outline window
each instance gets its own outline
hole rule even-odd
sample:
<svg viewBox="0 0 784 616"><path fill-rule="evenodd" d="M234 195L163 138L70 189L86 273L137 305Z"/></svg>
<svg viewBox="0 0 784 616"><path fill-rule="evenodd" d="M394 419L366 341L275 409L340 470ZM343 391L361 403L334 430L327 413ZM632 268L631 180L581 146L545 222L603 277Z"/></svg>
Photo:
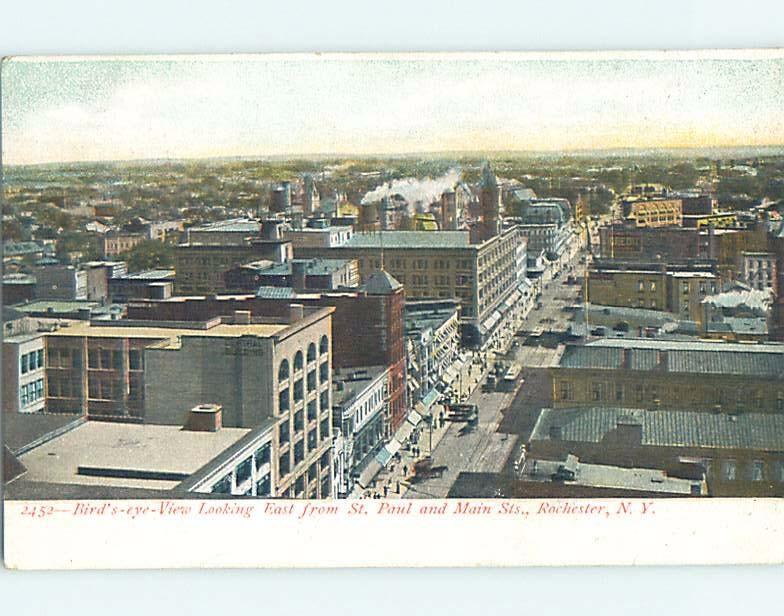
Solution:
<svg viewBox="0 0 784 616"><path fill-rule="evenodd" d="M294 449L294 465L298 464L304 460L304 441L300 441L295 444Z"/></svg>
<svg viewBox="0 0 784 616"><path fill-rule="evenodd" d="M290 408L290 391L288 387L279 393L279 410L282 412L288 411Z"/></svg>
<svg viewBox="0 0 784 616"><path fill-rule="evenodd" d="M264 465L270 463L270 457L271 447L270 443L265 443L255 452L254 457L257 470Z"/></svg>
<svg viewBox="0 0 784 616"><path fill-rule="evenodd" d="M304 420L303 411L297 411L294 416L294 428L296 432L298 432L304 429Z"/></svg>
<svg viewBox="0 0 784 616"><path fill-rule="evenodd" d="M288 453L281 455L279 462L279 477L283 477L290 472L290 458Z"/></svg>
<svg viewBox="0 0 784 616"><path fill-rule="evenodd" d="M256 494L261 497L270 495L271 483L269 472L256 483Z"/></svg>
<svg viewBox="0 0 784 616"><path fill-rule="evenodd" d="M131 349L129 352L129 368L132 370L139 370L143 369L142 358L143 358L141 350Z"/></svg>
<svg viewBox="0 0 784 616"><path fill-rule="evenodd" d="M29 355L27 354L23 354L20 358L20 366L21 374L25 374L28 372L29 366Z"/></svg>
<svg viewBox="0 0 784 616"><path fill-rule="evenodd" d="M573 393L571 383L564 381L560 383L560 400L565 401L572 400Z"/></svg>
<svg viewBox="0 0 784 616"><path fill-rule="evenodd" d="M326 390L320 393L320 408L322 412L329 408L329 394Z"/></svg>
<svg viewBox="0 0 784 616"><path fill-rule="evenodd" d="M299 371L303 369L304 360L303 359L303 355L302 351L298 351L295 355L294 362L294 372Z"/></svg>
<svg viewBox="0 0 784 616"><path fill-rule="evenodd" d="M321 440L324 440L330 437L330 427L328 419L323 419L320 425Z"/></svg>
<svg viewBox="0 0 784 616"><path fill-rule="evenodd" d="M764 462L759 460L753 460L751 467L751 480L757 482L764 480Z"/></svg>
<svg viewBox="0 0 784 616"><path fill-rule="evenodd" d="M289 442L290 438L290 428L288 422L285 422L280 425L279 432L279 445L283 445Z"/></svg>
<svg viewBox="0 0 784 616"><path fill-rule="evenodd" d="M321 355L328 353L329 349L329 341L328 337L325 335L320 339L319 351Z"/></svg>
<svg viewBox="0 0 784 616"><path fill-rule="evenodd" d="M622 401L623 399L623 385L620 383L616 383L615 388L615 400L618 401Z"/></svg>
<svg viewBox="0 0 784 616"><path fill-rule="evenodd" d="M312 482L316 480L318 476L318 468L316 463L313 463L308 469L308 482Z"/></svg>
<svg viewBox="0 0 784 616"><path fill-rule="evenodd" d="M643 292L644 290L644 281L640 280L638 282L638 290L639 292Z"/></svg>
<svg viewBox="0 0 784 616"><path fill-rule="evenodd" d="M316 448L318 443L317 433L315 429L309 431L307 437L308 445L308 450L312 450Z"/></svg>
<svg viewBox="0 0 784 616"><path fill-rule="evenodd" d="M303 401L304 396L304 387L302 379L298 379L294 384L294 401L295 403Z"/></svg>
<svg viewBox="0 0 784 616"><path fill-rule="evenodd" d="M249 457L242 462L236 469L236 481L238 486L249 479L252 474L252 459L253 458Z"/></svg>
<svg viewBox="0 0 784 616"><path fill-rule="evenodd" d="M295 480L295 486L294 488L295 492L295 496L299 497L303 495L304 489L304 474Z"/></svg>
<svg viewBox="0 0 784 616"><path fill-rule="evenodd" d="M780 483L784 481L784 461L777 461L775 464L775 480Z"/></svg>
<svg viewBox="0 0 784 616"><path fill-rule="evenodd" d="M316 389L317 385L316 373L315 369L308 373L307 378L307 387L308 391L312 391Z"/></svg>
<svg viewBox="0 0 784 616"><path fill-rule="evenodd" d="M325 362L320 365L319 370L319 377L322 384L328 381L329 377L329 367L328 362Z"/></svg>
<svg viewBox="0 0 784 616"><path fill-rule="evenodd" d="M308 347L307 354L307 360L308 362L315 361L316 357L316 347L314 343L310 343Z"/></svg>
<svg viewBox="0 0 784 616"><path fill-rule="evenodd" d="M212 493L221 494L231 494L231 485L232 487L231 475L229 474L224 477L212 487Z"/></svg>
<svg viewBox="0 0 784 616"><path fill-rule="evenodd" d="M736 478L736 460L725 460L722 464L722 475L724 480L729 481L734 481Z"/></svg>
<svg viewBox="0 0 784 616"><path fill-rule="evenodd" d="M307 404L307 418L309 422L316 419L318 414L316 400L310 400Z"/></svg>
<svg viewBox="0 0 784 616"><path fill-rule="evenodd" d="M320 459L320 465L322 469L326 468L329 466L330 462L330 454L329 450L326 450L322 455Z"/></svg>
<svg viewBox="0 0 784 616"><path fill-rule="evenodd" d="M289 365L288 360L284 359L281 362L279 366L278 377L278 381L283 381L289 378Z"/></svg>

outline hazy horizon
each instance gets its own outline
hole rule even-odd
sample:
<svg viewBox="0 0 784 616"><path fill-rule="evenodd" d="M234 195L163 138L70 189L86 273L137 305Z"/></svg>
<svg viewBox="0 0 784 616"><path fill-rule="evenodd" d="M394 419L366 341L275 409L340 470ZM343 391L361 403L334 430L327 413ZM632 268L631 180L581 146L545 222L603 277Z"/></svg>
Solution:
<svg viewBox="0 0 784 616"><path fill-rule="evenodd" d="M341 54L274 56L175 56L160 58L13 58L2 62L3 164L7 166L214 159L347 158L486 154L490 155L575 156L630 151L744 150L784 148L784 108L778 95L784 76L784 53L674 53L633 55L625 54Z"/></svg>

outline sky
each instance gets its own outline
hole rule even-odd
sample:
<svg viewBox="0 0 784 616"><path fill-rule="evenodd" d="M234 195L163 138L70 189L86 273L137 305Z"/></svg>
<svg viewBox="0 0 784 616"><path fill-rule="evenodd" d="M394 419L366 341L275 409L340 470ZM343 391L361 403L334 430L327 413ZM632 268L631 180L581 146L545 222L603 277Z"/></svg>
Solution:
<svg viewBox="0 0 784 616"><path fill-rule="evenodd" d="M452 151L558 151L629 148L784 145L784 99L779 95L784 78L784 52L670 52L663 54L645 52L625 54L340 54L94 58L17 58L4 61L0 70L3 163L8 165L79 161L326 154L362 155Z"/></svg>

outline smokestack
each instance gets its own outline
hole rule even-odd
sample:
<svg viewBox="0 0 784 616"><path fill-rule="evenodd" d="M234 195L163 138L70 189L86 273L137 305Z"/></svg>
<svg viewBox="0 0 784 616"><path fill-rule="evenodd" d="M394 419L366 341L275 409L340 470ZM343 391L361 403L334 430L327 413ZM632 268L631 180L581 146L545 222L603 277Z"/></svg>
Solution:
<svg viewBox="0 0 784 616"><path fill-rule="evenodd" d="M457 216L456 193L453 189L449 189L443 193L441 199L441 208L442 230L457 230Z"/></svg>
<svg viewBox="0 0 784 616"><path fill-rule="evenodd" d="M292 285L295 291L301 291L306 289L306 276L307 262L303 260L295 260L291 262L292 272Z"/></svg>
<svg viewBox="0 0 784 616"><path fill-rule="evenodd" d="M480 184L480 208L485 240L489 239L498 234L500 221L499 219L500 201L500 196L496 178L487 162L482 170L482 178Z"/></svg>
<svg viewBox="0 0 784 616"><path fill-rule="evenodd" d="M273 189L272 208L273 212L289 212L291 209L291 186L289 182L284 182Z"/></svg>
<svg viewBox="0 0 784 616"><path fill-rule="evenodd" d="M262 222L262 238L266 240L281 240L281 230L280 228L281 222L275 219L268 219Z"/></svg>

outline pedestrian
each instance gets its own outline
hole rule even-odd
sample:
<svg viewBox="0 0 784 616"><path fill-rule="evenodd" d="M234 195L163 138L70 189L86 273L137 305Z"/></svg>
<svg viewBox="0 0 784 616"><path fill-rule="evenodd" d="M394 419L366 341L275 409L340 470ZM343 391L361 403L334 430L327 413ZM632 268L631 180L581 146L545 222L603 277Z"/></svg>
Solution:
<svg viewBox="0 0 784 616"><path fill-rule="evenodd" d="M388 496L389 486L384 486L384 498L386 498Z"/></svg>
<svg viewBox="0 0 784 616"><path fill-rule="evenodd" d="M407 465L404 464L403 467L403 475L404 477L407 476L408 472L408 468Z"/></svg>

